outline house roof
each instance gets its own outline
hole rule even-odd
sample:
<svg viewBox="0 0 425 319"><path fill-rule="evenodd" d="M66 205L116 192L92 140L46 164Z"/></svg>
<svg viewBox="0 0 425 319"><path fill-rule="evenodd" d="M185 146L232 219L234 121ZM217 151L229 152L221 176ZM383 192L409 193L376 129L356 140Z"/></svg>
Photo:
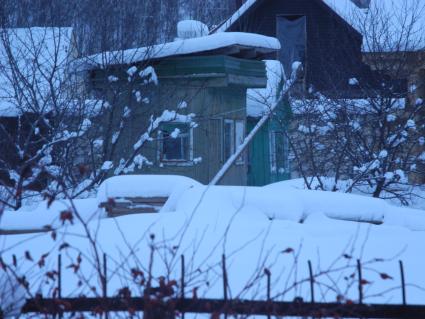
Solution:
<svg viewBox="0 0 425 319"><path fill-rule="evenodd" d="M225 32L244 15L252 8L256 5L265 0L247 0L232 16L212 32ZM339 14L340 13L334 9L338 8L333 5L333 1L337 3L344 4L344 6L357 7L356 5L349 0L322 0L317 0L326 4L327 4L329 8L337 12L339 16L344 20L350 24L349 21L345 20L344 16Z"/></svg>
<svg viewBox="0 0 425 319"><path fill-rule="evenodd" d="M365 9L359 8L350 1L336 0L323 0L333 9L359 32L363 35L363 51L391 51L395 43L405 40L410 41L411 45L407 43L402 44L402 50L412 50L425 48L425 38L423 30L425 30L425 0L388 0L382 1L372 0L369 8Z"/></svg>
<svg viewBox="0 0 425 319"><path fill-rule="evenodd" d="M72 37L72 28L38 27L26 28L4 29L0 30L0 116L16 116L25 111L30 111L35 106L34 99L42 102L43 107L48 98L52 93L50 84L58 87L62 85L71 53Z"/></svg>
<svg viewBox="0 0 425 319"><path fill-rule="evenodd" d="M101 68L112 65L131 64L146 61L158 60L169 57L197 55L212 55L217 54L244 57L248 56L255 59L261 58L265 54L279 50L281 47L279 41L275 38L257 34L237 32L229 32L194 38L174 41L172 42L151 46L117 51L103 52L78 60L76 66L77 70L89 70Z"/></svg>
<svg viewBox="0 0 425 319"><path fill-rule="evenodd" d="M363 51L386 51L391 50L395 41L400 41L400 38L405 38L413 44L411 48L408 43L404 45L404 50L425 49L425 36L423 30L425 30L425 0L386 0L384 1L372 0L369 9L360 8L350 0L317 0L331 9L339 17L363 36ZM225 32L244 15L252 8L265 0L247 0L232 16L212 32ZM390 31L386 34L392 34L394 41L389 41L387 36L373 34L380 28ZM385 17L381 21L377 21L376 16ZM407 27L412 22L412 28ZM378 44L376 46L376 40L378 40Z"/></svg>

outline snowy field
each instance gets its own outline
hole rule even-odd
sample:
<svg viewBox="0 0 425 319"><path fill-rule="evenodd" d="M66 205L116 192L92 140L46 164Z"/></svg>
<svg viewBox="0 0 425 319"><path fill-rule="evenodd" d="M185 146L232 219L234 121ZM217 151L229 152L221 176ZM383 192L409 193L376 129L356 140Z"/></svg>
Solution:
<svg viewBox="0 0 425 319"><path fill-rule="evenodd" d="M316 282L316 301L358 300L356 265L359 258L363 266L365 303L401 303L399 259L404 263L407 284L407 300L409 304L425 304L425 259L422 254L425 240L425 215L424 211L392 206L385 201L361 196L295 189L291 183L278 183L262 187L205 186L187 178L172 176L119 176L106 181L101 187L96 198L55 203L47 210L44 203L16 212L4 212L0 229L39 229L47 225L58 229L54 232L1 236L2 258L18 274L26 276L31 291L52 295L56 282L45 277L45 273L56 269L57 255L61 251L64 265L62 296L95 295L101 291L96 269L97 261L104 251L108 257L108 295L116 295L119 288L129 286L134 296L141 295L141 288L131 279L131 269L142 269L147 272L151 263L154 279L164 275L168 280L180 279L180 256L184 254L186 261L187 296L191 296L195 287L199 296L218 298L223 296L221 265L222 254L226 254L231 297L264 299L266 295L264 269L270 269L272 276L272 296L277 300L292 301L296 296L310 301L307 262L311 259ZM170 198L159 213L132 215L115 218L103 218L107 215L98 205L106 200L124 196L164 196ZM73 220L58 217L65 209L73 212ZM94 293L91 286L98 287Z"/></svg>

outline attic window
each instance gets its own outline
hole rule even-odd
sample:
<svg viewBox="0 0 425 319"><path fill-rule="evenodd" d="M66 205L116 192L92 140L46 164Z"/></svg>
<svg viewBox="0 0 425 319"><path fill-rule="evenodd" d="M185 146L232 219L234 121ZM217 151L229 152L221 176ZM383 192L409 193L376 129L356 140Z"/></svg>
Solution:
<svg viewBox="0 0 425 319"><path fill-rule="evenodd" d="M193 143L192 130L188 124L182 123L168 123L170 124L163 125L159 131L158 135L159 139L159 146L158 155L160 162L187 162L192 160L192 151Z"/></svg>

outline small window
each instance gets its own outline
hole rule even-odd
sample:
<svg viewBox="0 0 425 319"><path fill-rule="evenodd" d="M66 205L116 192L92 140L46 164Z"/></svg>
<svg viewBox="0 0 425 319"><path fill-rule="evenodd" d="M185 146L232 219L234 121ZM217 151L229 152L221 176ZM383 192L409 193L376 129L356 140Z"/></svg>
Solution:
<svg viewBox="0 0 425 319"><path fill-rule="evenodd" d="M225 161L234 153L235 149L235 127L234 123L236 123L232 120L224 120L224 131L223 136L224 142L223 140L224 149L224 153L223 151L224 157L224 161Z"/></svg>
<svg viewBox="0 0 425 319"><path fill-rule="evenodd" d="M188 124L180 124L168 124L162 126L159 132L159 160L162 162L183 162L192 160L192 130Z"/></svg>
<svg viewBox="0 0 425 319"><path fill-rule="evenodd" d="M223 139L223 153L225 162L230 156L234 154L236 150L244 141L245 127L244 121L240 120L234 120L227 119L224 120ZM236 164L244 164L244 158L242 154L236 161Z"/></svg>
<svg viewBox="0 0 425 319"><path fill-rule="evenodd" d="M236 121L235 124L235 141L236 149L243 144L244 140L244 136L245 132L244 133L245 128L244 121ZM244 162L244 158L243 154L237 159L236 163L239 164L243 164Z"/></svg>
<svg viewBox="0 0 425 319"><path fill-rule="evenodd" d="M277 173L281 174L289 172L289 164L287 155L289 150L289 144L287 139L283 132L276 131L272 131L270 134L270 167L272 173Z"/></svg>

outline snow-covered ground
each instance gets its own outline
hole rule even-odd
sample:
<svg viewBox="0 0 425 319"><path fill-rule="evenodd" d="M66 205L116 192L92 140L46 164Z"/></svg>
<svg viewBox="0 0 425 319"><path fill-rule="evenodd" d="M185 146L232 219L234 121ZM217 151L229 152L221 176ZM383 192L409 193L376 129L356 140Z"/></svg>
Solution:
<svg viewBox="0 0 425 319"><path fill-rule="evenodd" d="M293 189L283 182L263 187L204 186L187 178L170 176L133 176L114 178L105 182L97 198L73 201L81 216L105 216L97 206L99 202L111 197L132 196L166 196L170 198L159 214L130 215L112 219L94 218L86 226L74 219L72 225L68 219L52 225L63 226L54 233L14 235L1 236L1 256L17 273L25 275L33 292L38 291L51 294L55 283L42 274L56 269L57 253L62 252L64 269L62 277L63 295L94 294L89 287L94 286L100 288L95 268L97 250L108 255L108 294L116 294L119 288L129 286L135 296L140 294L140 287L131 282L131 268L147 269L152 260L154 277L164 275L171 280L180 278L180 255L185 254L186 260L187 295L191 294L192 288L198 287L198 296L222 297L222 289L220 263L222 254L226 253L231 297L254 298L266 298L264 268L271 270L273 296L279 300L291 300L298 295L309 301L309 290L307 261L311 259L316 277L316 300L335 301L338 295L355 301L358 297L356 279L356 260L360 259L363 265L365 298L366 302L401 303L400 277L398 260L403 260L407 282L407 299L409 304L425 304L425 258L421 258L425 236L425 215L422 211L392 206L381 200L359 196ZM15 223L13 227L29 228L37 219L32 217ZM2 230L12 219L23 212L6 212L2 220ZM57 219L63 207L54 203L47 214ZM382 222L382 226L352 220ZM42 215L42 206L33 212ZM17 266L13 266L14 255ZM40 267L40 259L45 264ZM77 263L79 269L74 273Z"/></svg>

